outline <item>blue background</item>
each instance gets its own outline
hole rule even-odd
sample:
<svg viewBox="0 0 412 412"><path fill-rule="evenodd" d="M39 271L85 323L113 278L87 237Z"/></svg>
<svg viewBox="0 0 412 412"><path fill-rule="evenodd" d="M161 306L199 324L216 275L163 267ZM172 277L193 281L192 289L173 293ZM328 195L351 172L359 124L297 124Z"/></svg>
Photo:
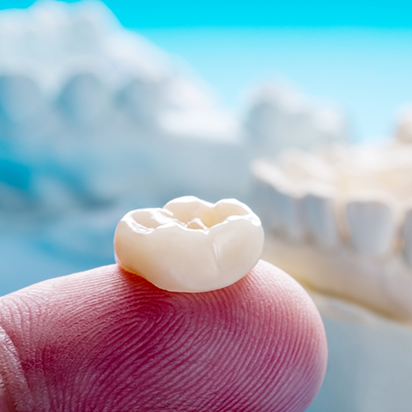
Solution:
<svg viewBox="0 0 412 412"><path fill-rule="evenodd" d="M218 26L255 27L302 27L327 27L342 26L406 28L411 26L410 12L412 7L410 1L357 1L353 0L341 1L311 1L297 0L293 1L237 0L212 0L204 1L178 0L173 1L163 0L140 1L112 0L103 1L117 16L125 27L134 28L165 27L214 27ZM0 8L25 8L33 4L34 0L2 0ZM66 1L71 4L77 1Z"/></svg>
<svg viewBox="0 0 412 412"><path fill-rule="evenodd" d="M343 110L348 116L354 141L376 139L392 134L395 126L395 113L400 106L412 100L412 18L412 2L402 1L383 2L375 1L342 1L338 2L320 1L216 1L134 1L106 0L105 2L125 27L135 30L192 68L215 89L223 105L240 114L244 108L244 97L247 90L263 81L288 81L306 94L331 103ZM0 8L27 7L34 1L9 1L1 1Z"/></svg>

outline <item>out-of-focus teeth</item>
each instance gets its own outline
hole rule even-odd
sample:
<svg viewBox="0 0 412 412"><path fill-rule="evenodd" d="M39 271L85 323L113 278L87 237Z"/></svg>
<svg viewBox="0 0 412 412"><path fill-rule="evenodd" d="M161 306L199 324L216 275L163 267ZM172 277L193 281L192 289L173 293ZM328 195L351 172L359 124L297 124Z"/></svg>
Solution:
<svg viewBox="0 0 412 412"><path fill-rule="evenodd" d="M273 229L293 240L298 241L305 235L305 229L302 218L302 196L299 189L294 190L285 178L283 174L276 166L264 161L258 161L254 163L252 172L257 182L259 191L265 198L264 203L266 206L261 207L264 217L264 221L268 227Z"/></svg>
<svg viewBox="0 0 412 412"><path fill-rule="evenodd" d="M32 121L37 116L45 104L42 92L34 79L24 74L0 74L0 123L2 120L16 124Z"/></svg>
<svg viewBox="0 0 412 412"><path fill-rule="evenodd" d="M412 146L398 141L389 144L352 146L325 146L308 153L290 150L281 154L276 161L256 160L252 171L256 184L256 211L264 210L270 223L263 257L285 270L303 283L319 291L354 301L392 317L402 320L412 321Z"/></svg>
<svg viewBox="0 0 412 412"><path fill-rule="evenodd" d="M108 104L108 94L101 80L94 73L86 72L75 75L69 79L61 92L58 101L58 105L64 115L70 121L77 125L88 125L94 123L102 115Z"/></svg>
<svg viewBox="0 0 412 412"><path fill-rule="evenodd" d="M323 189L315 189L306 194L302 201L302 207L304 218L309 235L314 239L316 243L325 248L335 248L340 242L334 202L336 195L333 190Z"/></svg>
<svg viewBox="0 0 412 412"><path fill-rule="evenodd" d="M351 238L351 242L356 251L362 254L373 256L383 256L389 252L392 246L395 233L395 217L394 208L389 200L370 197L361 197L363 198L349 200L346 205L346 214Z"/></svg>
<svg viewBox="0 0 412 412"><path fill-rule="evenodd" d="M275 193L275 201L274 205L281 222L280 228L287 236L294 240L301 240L305 233L302 217L302 196L298 193L290 191L284 186L280 186L278 187L274 187Z"/></svg>
<svg viewBox="0 0 412 412"><path fill-rule="evenodd" d="M264 160L257 160L252 165L252 171L254 191L253 196L256 202L255 208L266 230L278 230L281 224L280 216L275 212L274 205L276 201L276 191L274 187L281 177L281 172Z"/></svg>

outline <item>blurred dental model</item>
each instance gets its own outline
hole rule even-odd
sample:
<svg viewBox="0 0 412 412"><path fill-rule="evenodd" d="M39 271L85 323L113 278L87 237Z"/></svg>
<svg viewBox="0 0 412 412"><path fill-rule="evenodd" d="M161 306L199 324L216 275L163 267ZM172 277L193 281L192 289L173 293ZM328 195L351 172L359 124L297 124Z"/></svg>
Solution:
<svg viewBox="0 0 412 412"><path fill-rule="evenodd" d="M272 156L285 147L298 147L304 149L308 149L314 146L326 143L348 141L348 133L346 120L341 113L332 107L317 106L311 103L300 93L291 87L284 84L267 84L253 91L250 100L250 107L244 122L244 133L256 155Z"/></svg>
<svg viewBox="0 0 412 412"><path fill-rule="evenodd" d="M282 152L276 163L260 159L255 161L252 168L255 180L256 208L272 237L276 258L289 268L284 267L303 282L319 290L349 299L399 320L412 322L412 251L411 246L412 146L397 142L392 142L380 145L348 146L339 145L322 147L311 152L304 152L296 149ZM295 258L289 259L291 253ZM309 259L313 264L307 265Z"/></svg>
<svg viewBox="0 0 412 412"><path fill-rule="evenodd" d="M346 127L341 114L331 111L326 116L312 108L292 91L271 86L256 95L248 111L246 125L218 106L210 89L137 34L123 29L103 3L83 1L73 5L52 1L38 2L27 10L9 10L0 12L0 207L4 210L46 211L48 215L68 210L112 203L129 197L138 202L137 206L158 206L175 197L190 194L213 201L225 197L248 198L249 162L253 156L293 144L304 147L320 142L346 139Z"/></svg>
<svg viewBox="0 0 412 412"><path fill-rule="evenodd" d="M412 400L408 385L412 375L412 150L410 135L410 111L400 119L395 140L385 143L354 146L338 144L321 146L308 152L292 149L281 152L276 160L256 159L253 164L255 209L266 229L265 259L277 265L292 275L311 291L325 322L330 350L330 366L325 382L330 382L320 394L313 410L326 411L332 406L326 399L333 399L335 404L339 404L342 411L367 412L372 404L374 411L385 412L389 405L398 411L408 412ZM358 376L363 383L351 384ZM377 390L381 384L385 391Z"/></svg>

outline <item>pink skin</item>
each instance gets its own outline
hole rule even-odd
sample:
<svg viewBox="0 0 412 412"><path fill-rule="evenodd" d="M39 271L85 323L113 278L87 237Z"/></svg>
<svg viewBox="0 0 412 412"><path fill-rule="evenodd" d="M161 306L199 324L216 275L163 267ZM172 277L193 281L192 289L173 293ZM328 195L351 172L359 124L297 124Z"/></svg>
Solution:
<svg viewBox="0 0 412 412"><path fill-rule="evenodd" d="M302 412L309 406L319 389L325 373L327 349L323 326L316 308L302 287L282 271L261 260L248 275L232 286L216 291L196 294L172 293L158 289L142 278L125 272L115 265L103 267L86 272L49 280L0 298L0 412L36 411L163 412L235 411L240 412Z"/></svg>

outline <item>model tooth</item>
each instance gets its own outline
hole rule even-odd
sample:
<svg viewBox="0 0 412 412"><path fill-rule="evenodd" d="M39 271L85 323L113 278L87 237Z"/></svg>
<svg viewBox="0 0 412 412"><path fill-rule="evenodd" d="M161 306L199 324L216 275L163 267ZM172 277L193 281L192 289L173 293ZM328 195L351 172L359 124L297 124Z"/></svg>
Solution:
<svg viewBox="0 0 412 412"><path fill-rule="evenodd" d="M4 74L0 76L0 120L2 120L14 124L24 123L30 121L37 116L39 111L45 106L43 94L35 80L32 78L23 74Z"/></svg>
<svg viewBox="0 0 412 412"><path fill-rule="evenodd" d="M356 251L362 254L373 256L382 256L389 252L393 243L395 231L394 212L394 207L390 199L382 196L369 196L365 195L365 197L348 201L346 205L346 213L352 244Z"/></svg>
<svg viewBox="0 0 412 412"><path fill-rule="evenodd" d="M301 147L308 148L314 145L328 141L338 141L347 137L346 126L342 118L331 109L325 110L314 106L294 90L284 86L273 84L267 84L256 91L247 118L245 126L247 136L257 147L264 148L266 155L273 155L285 147Z"/></svg>
<svg viewBox="0 0 412 412"><path fill-rule="evenodd" d="M254 143L260 146L267 147L273 150L273 146L282 146L282 142L286 141L290 142L291 138L296 138L296 136L290 136L291 132L289 124L293 124L296 119L293 115L300 112L303 106L302 100L301 96L294 92L287 92L281 87L274 85L267 85L257 91L256 95L253 99L252 106L246 120L246 128L250 138L253 138Z"/></svg>
<svg viewBox="0 0 412 412"><path fill-rule="evenodd" d="M307 229L312 238L320 245L327 248L333 248L339 244L339 232L336 218L335 205L336 194L333 190L326 188L316 188L305 195L302 201L302 210Z"/></svg>
<svg viewBox="0 0 412 412"><path fill-rule="evenodd" d="M119 102L137 123L144 123L147 127L147 123L153 122L158 112L162 102L161 89L161 84L159 80L140 77L135 77L119 92L118 97Z"/></svg>
<svg viewBox="0 0 412 412"><path fill-rule="evenodd" d="M302 199L301 195L298 193L294 193L287 188L279 186L280 187L274 187L275 193L275 206L279 215L281 227L290 238L294 240L301 240L305 234L305 230L302 217L301 205Z"/></svg>
<svg viewBox="0 0 412 412"><path fill-rule="evenodd" d="M262 224L267 231L280 229L281 223L279 213L276 213L275 202L276 204L276 189L274 188L281 179L281 172L275 165L263 160L257 160L252 164L251 169L254 181L253 184L254 192L253 196L256 200L255 205L255 209L262 222Z"/></svg>
<svg viewBox="0 0 412 412"><path fill-rule="evenodd" d="M58 105L62 110L66 118L67 118L75 124L82 125L95 123L99 118L107 107L108 103L108 95L102 82L95 74L87 72L74 75L66 84L63 89L58 100Z"/></svg>
<svg viewBox="0 0 412 412"><path fill-rule="evenodd" d="M252 168L257 184L255 189L259 192L255 194L259 197L260 208L257 212L262 214L265 224L268 229L273 229L285 235L294 240L301 240L305 233L305 229L303 223L301 209L301 203L302 197L298 190L295 182L288 181L281 170L274 165L264 161L256 161Z"/></svg>

